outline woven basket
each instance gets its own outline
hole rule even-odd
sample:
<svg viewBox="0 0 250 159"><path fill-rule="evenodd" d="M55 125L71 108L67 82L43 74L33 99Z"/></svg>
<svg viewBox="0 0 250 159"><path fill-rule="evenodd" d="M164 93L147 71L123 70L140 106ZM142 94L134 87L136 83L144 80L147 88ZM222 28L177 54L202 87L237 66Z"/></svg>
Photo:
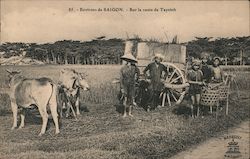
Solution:
<svg viewBox="0 0 250 159"><path fill-rule="evenodd" d="M220 98L218 99L222 100L226 100L228 98L229 90L229 86L223 85L224 86L220 86Z"/></svg>
<svg viewBox="0 0 250 159"><path fill-rule="evenodd" d="M207 89L203 88L202 91L201 95L201 99L200 104L206 106L214 106L218 104L220 96L220 89L215 90L209 89Z"/></svg>

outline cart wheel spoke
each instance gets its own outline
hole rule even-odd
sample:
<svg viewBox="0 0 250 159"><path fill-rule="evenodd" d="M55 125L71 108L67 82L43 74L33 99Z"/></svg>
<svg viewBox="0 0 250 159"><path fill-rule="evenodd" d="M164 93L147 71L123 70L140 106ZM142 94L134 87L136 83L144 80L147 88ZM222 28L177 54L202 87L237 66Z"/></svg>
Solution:
<svg viewBox="0 0 250 159"><path fill-rule="evenodd" d="M167 94L167 98L169 106L171 106L170 96L168 92Z"/></svg>
<svg viewBox="0 0 250 159"><path fill-rule="evenodd" d="M163 108L165 105L166 97L166 93L163 93L162 106Z"/></svg>
<svg viewBox="0 0 250 159"><path fill-rule="evenodd" d="M178 96L183 92L181 91L180 91L173 89L172 91L177 94L178 94Z"/></svg>
<svg viewBox="0 0 250 159"><path fill-rule="evenodd" d="M175 68L171 75L168 79L168 82L170 82L176 72L176 70Z"/></svg>
<svg viewBox="0 0 250 159"><path fill-rule="evenodd" d="M170 85L171 84L175 82L179 79L182 78L182 77L178 75L179 76L174 79L170 81Z"/></svg>
<svg viewBox="0 0 250 159"><path fill-rule="evenodd" d="M178 101L173 92L171 90L170 92L172 96L176 103Z"/></svg>

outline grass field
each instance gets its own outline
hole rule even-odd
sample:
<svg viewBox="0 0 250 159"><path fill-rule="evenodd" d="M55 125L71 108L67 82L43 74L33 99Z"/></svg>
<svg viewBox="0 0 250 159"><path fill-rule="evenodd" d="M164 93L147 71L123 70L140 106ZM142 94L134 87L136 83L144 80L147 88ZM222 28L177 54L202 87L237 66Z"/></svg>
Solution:
<svg viewBox="0 0 250 159"><path fill-rule="evenodd" d="M142 108L134 107L134 118L122 118L120 112L120 107L116 98L119 87L110 82L119 76L119 72L120 66L23 66L19 66L14 69L22 70L23 74L28 77L40 77L45 76L57 81L60 69L67 67L73 68L80 72L86 72L88 75L87 79L91 86L91 92L82 92L81 101L82 114L77 121L73 119L62 119L61 133L55 137L54 132L55 128L51 119L48 130L44 136L38 137L41 126L41 119L30 114L27 118L26 123L26 127L22 129L11 131L12 119L10 108L9 99L6 94L0 94L0 158L3 159L15 158L19 159L24 158L56 158L60 159L73 158L91 158L95 159L104 158L110 159L111 158L167 158L198 143L203 141L210 137L215 136L232 126L237 124L244 120L249 120L249 96L250 86L248 81L250 80L250 72L241 72L237 70L227 70L237 75L236 80L238 84L240 96L238 100L235 96L235 92L231 95L230 102L229 116L225 116L222 111L217 121L213 115L207 115L203 118L191 119L188 115L187 102L185 100L181 106L159 108L151 112L145 112ZM7 83L7 74L5 70L7 68L11 69L13 66L0 67L0 88L5 88Z"/></svg>

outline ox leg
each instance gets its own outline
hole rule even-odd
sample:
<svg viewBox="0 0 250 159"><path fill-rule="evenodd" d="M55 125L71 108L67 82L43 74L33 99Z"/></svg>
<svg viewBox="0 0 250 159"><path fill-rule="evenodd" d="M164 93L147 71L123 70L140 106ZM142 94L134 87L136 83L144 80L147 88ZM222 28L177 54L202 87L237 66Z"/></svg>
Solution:
<svg viewBox="0 0 250 159"><path fill-rule="evenodd" d="M63 109L65 109L65 102L64 102L61 94L58 99L58 102L59 104L57 108L61 118L63 117Z"/></svg>
<svg viewBox="0 0 250 159"><path fill-rule="evenodd" d="M59 124L58 119L57 108L56 104L50 104L50 107L52 116L55 126L56 129L55 134L58 134L60 132L59 129Z"/></svg>
<svg viewBox="0 0 250 159"><path fill-rule="evenodd" d="M13 116L13 125L11 129L13 130L14 129L17 127L17 110L18 108L16 103L12 101L11 100L11 105Z"/></svg>
<svg viewBox="0 0 250 159"><path fill-rule="evenodd" d="M65 117L68 118L69 116L71 104L69 96L70 95L66 93L64 97L65 97L64 103L66 107Z"/></svg>
<svg viewBox="0 0 250 159"><path fill-rule="evenodd" d="M68 109L72 109L71 110L72 112L74 117L75 117L76 120L76 114L74 109L70 101L68 104ZM69 115L69 110L68 111L68 117Z"/></svg>
<svg viewBox="0 0 250 159"><path fill-rule="evenodd" d="M63 118L63 108L59 108L60 118Z"/></svg>
<svg viewBox="0 0 250 159"><path fill-rule="evenodd" d="M77 99L75 103L76 109L76 115L80 115L80 104L79 97L77 97Z"/></svg>
<svg viewBox="0 0 250 159"><path fill-rule="evenodd" d="M41 136L45 133L47 125L48 120L48 116L46 108L46 104L45 106L41 106L37 107L39 108L39 111L42 117L42 124L41 133L40 131L39 136Z"/></svg>
<svg viewBox="0 0 250 159"><path fill-rule="evenodd" d="M55 126L56 129L55 134L58 134L60 132L59 129L59 123L58 119L57 106L58 106L57 103L57 99L55 93L54 95L52 94L51 98L48 104L50 108L52 117L54 122ZM47 114L46 107L45 109L45 114ZM45 129L47 124L46 122ZM48 116L47 119L45 120L48 120Z"/></svg>
<svg viewBox="0 0 250 159"><path fill-rule="evenodd" d="M67 108L65 117L68 118L69 116L69 111L70 107L68 102L64 105L66 105L66 109Z"/></svg>
<svg viewBox="0 0 250 159"><path fill-rule="evenodd" d="M70 117L69 116L70 110L70 104L72 103L68 102L66 104L67 111L66 109L66 118Z"/></svg>
<svg viewBox="0 0 250 159"><path fill-rule="evenodd" d="M24 108L22 108L21 112L20 116L21 114L21 123L19 127L19 129L23 128L24 127L24 123L25 119L26 111Z"/></svg>

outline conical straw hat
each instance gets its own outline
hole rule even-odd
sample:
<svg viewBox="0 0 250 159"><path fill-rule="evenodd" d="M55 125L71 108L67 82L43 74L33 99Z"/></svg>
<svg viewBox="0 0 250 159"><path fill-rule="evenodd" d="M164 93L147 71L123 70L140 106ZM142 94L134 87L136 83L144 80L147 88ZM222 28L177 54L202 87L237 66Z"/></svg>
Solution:
<svg viewBox="0 0 250 159"><path fill-rule="evenodd" d="M137 62L137 59L131 54L126 54L122 56L121 59L126 61L130 61L128 62L132 61Z"/></svg>

